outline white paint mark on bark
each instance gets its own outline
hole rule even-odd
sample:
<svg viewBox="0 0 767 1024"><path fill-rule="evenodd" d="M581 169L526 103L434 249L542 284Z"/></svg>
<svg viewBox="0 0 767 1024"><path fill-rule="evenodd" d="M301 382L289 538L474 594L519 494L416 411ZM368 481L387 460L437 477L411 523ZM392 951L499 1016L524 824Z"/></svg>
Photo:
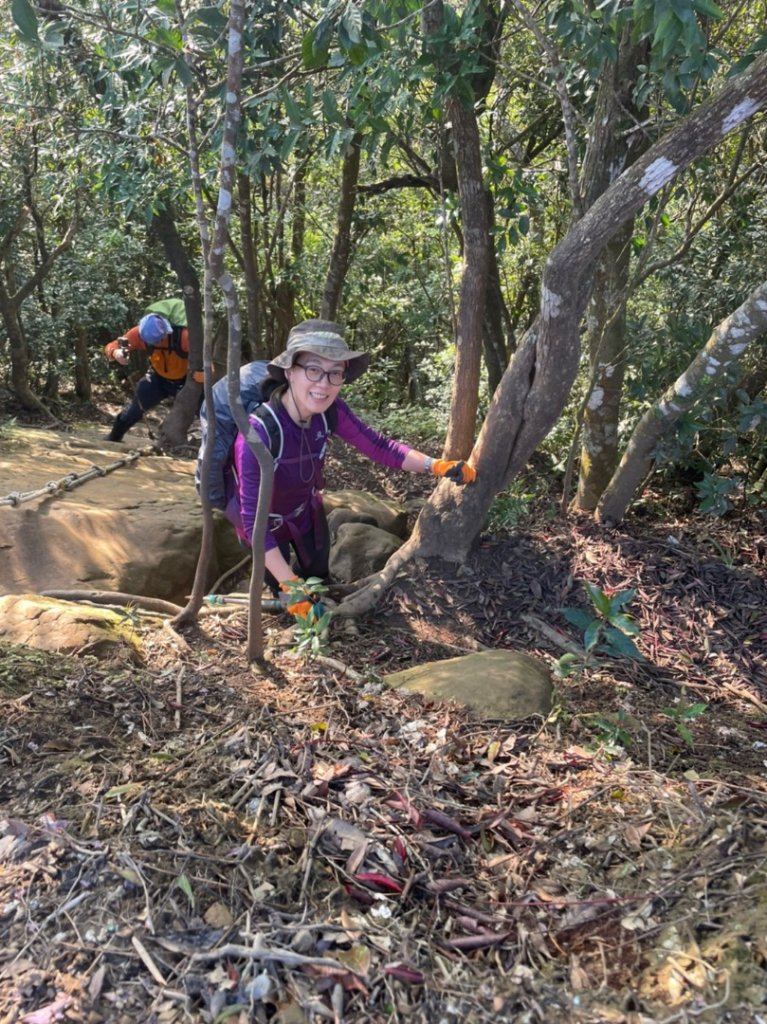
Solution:
<svg viewBox="0 0 767 1024"><path fill-rule="evenodd" d="M748 117L758 109L758 103L749 97L745 97L731 110L723 120L722 125L722 134L727 133Z"/></svg>
<svg viewBox="0 0 767 1024"><path fill-rule="evenodd" d="M674 390L675 394L681 397L689 397L692 393L692 388L691 386L684 376L682 376L674 383Z"/></svg>
<svg viewBox="0 0 767 1024"><path fill-rule="evenodd" d="M228 52L230 56L239 53L242 43L242 37L239 32L231 31L230 30L228 46Z"/></svg>
<svg viewBox="0 0 767 1024"><path fill-rule="evenodd" d="M644 189L649 195L653 195L668 181L673 177L678 167L665 157L661 157L651 163L647 168L640 182L640 187Z"/></svg>
<svg viewBox="0 0 767 1024"><path fill-rule="evenodd" d="M729 345L729 350L732 355L735 356L739 355L746 349L747 345L744 341Z"/></svg>
<svg viewBox="0 0 767 1024"><path fill-rule="evenodd" d="M561 309L562 303L561 297L544 286L543 293L542 311L544 317L552 319L557 317Z"/></svg>
<svg viewBox="0 0 767 1024"><path fill-rule="evenodd" d="M604 389L595 386L590 396L588 402L588 409L595 410L602 406L604 399Z"/></svg>
<svg viewBox="0 0 767 1024"><path fill-rule="evenodd" d="M603 377L604 378L609 380L615 372L616 367L611 364L602 364L600 368L600 372Z"/></svg>
<svg viewBox="0 0 767 1024"><path fill-rule="evenodd" d="M231 193L222 189L219 194L218 204L217 208L219 212L225 212L231 209L232 201Z"/></svg>
<svg viewBox="0 0 767 1024"><path fill-rule="evenodd" d="M232 163L235 158L235 149L230 143L224 142L222 146L222 158L225 163Z"/></svg>
<svg viewBox="0 0 767 1024"><path fill-rule="evenodd" d="M232 105L236 103L237 98L235 93L231 92L227 92L226 96L226 100L227 104Z"/></svg>

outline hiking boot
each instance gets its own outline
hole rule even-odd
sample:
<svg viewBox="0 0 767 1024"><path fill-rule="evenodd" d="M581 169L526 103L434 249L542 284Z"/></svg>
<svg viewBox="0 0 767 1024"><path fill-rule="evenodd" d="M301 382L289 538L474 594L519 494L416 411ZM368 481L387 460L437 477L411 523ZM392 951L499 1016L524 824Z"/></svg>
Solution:
<svg viewBox="0 0 767 1024"><path fill-rule="evenodd" d="M119 415L115 417L110 433L107 436L107 440L113 442L120 442L126 432L127 428L124 427Z"/></svg>

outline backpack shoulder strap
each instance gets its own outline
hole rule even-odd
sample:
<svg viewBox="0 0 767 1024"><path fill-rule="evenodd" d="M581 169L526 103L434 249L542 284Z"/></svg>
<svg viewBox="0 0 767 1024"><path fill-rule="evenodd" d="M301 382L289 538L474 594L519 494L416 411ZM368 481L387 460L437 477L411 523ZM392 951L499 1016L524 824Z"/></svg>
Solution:
<svg viewBox="0 0 767 1024"><path fill-rule="evenodd" d="M335 400L323 415L325 420L327 434L335 433L338 420L338 412Z"/></svg>
<svg viewBox="0 0 767 1024"><path fill-rule="evenodd" d="M283 430L275 411L268 401L259 403L251 410L251 414L256 416L262 423L266 429L269 440L269 448L276 465L283 454L284 439Z"/></svg>
<svg viewBox="0 0 767 1024"><path fill-rule="evenodd" d="M187 359L189 354L182 349L181 340L181 336L182 332L185 328L179 325L173 324L172 327L170 349L175 353L182 358Z"/></svg>

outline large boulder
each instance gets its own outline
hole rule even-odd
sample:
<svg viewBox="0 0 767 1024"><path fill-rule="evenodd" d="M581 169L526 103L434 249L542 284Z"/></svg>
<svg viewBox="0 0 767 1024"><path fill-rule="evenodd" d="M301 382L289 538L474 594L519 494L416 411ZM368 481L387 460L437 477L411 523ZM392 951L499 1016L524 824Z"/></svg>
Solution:
<svg viewBox="0 0 767 1024"><path fill-rule="evenodd" d="M376 526L358 522L346 522L338 527L335 543L331 546L330 563L330 571L332 578L346 583L354 582L382 569L390 557L402 545L402 539Z"/></svg>
<svg viewBox="0 0 767 1024"><path fill-rule="evenodd" d="M404 540L408 533L408 513L401 505L361 490L347 489L323 494L323 501L330 522L334 522L334 510L341 508L353 513L357 522L375 522L378 528ZM353 517L349 516L344 519L349 522Z"/></svg>
<svg viewBox="0 0 767 1024"><path fill-rule="evenodd" d="M93 427L69 433L13 427L0 430L0 595L79 590L112 591L157 598L183 605L193 583L202 538L202 510L193 484L195 462L158 455L139 434L122 445L106 442ZM406 535L408 513L395 504L358 490L325 494L326 506L335 519L330 571L349 583L380 568ZM208 586L245 555L230 524L216 512L215 550L209 571Z"/></svg>
<svg viewBox="0 0 767 1024"><path fill-rule="evenodd" d="M119 657L138 662L142 656L141 644L128 614L86 604L75 604L30 594L0 596L0 643L20 644L42 650L69 654L88 653L101 657Z"/></svg>
<svg viewBox="0 0 767 1024"><path fill-rule="evenodd" d="M82 430L75 435L36 429L11 428L0 432L0 501L14 494L22 495L49 487L49 492L16 504L0 503L0 593L9 594L78 589L105 590L158 597L183 605L193 582L202 534L202 510L193 484L194 463L153 453L131 456L129 447L100 440L94 430ZM228 525L222 522L217 530L217 550L210 569L211 582L242 556ZM74 479L91 471L92 477L79 486ZM71 489L52 485L67 476Z"/></svg>
<svg viewBox="0 0 767 1024"><path fill-rule="evenodd" d="M553 688L549 670L542 661L522 652L499 650L487 651L425 664L384 677L384 682L389 686L420 694L426 699L440 701L452 701L472 708L484 718L512 721L520 720L536 715L547 717L552 710Z"/></svg>

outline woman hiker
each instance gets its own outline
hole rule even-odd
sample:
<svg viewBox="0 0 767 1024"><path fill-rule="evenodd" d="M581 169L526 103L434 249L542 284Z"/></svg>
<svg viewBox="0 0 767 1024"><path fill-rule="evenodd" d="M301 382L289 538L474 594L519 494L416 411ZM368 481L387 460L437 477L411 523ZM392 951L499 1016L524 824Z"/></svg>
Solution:
<svg viewBox="0 0 767 1024"><path fill-rule="evenodd" d="M266 583L275 591L282 589L281 600L291 614L302 618L312 610L310 596L295 598L299 581L290 563L292 547L301 577L327 578L330 544L328 525L322 505L323 470L328 438L333 433L374 461L390 468L445 477L459 484L471 484L477 472L465 462L436 459L379 433L356 416L339 394L342 386L357 379L368 368L369 356L365 352L349 350L338 323L310 319L295 326L290 332L285 350L268 364L268 378L262 383L265 402L258 416L251 414L250 423L269 448L268 432L262 420L265 413L274 417L282 431L282 452L276 463L273 491L265 544ZM234 446L232 472L227 485L229 496L226 512L242 542L250 546L260 485L260 468L243 435L238 433Z"/></svg>

